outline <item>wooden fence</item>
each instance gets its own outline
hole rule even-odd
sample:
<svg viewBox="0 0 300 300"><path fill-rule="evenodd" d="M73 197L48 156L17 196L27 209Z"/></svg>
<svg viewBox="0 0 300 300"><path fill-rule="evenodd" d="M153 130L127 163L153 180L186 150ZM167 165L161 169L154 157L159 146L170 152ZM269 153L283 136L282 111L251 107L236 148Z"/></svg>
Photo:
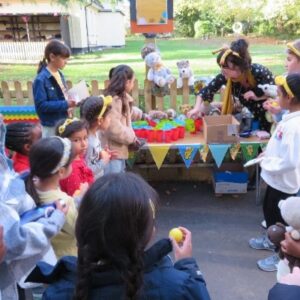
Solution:
<svg viewBox="0 0 300 300"><path fill-rule="evenodd" d="M11 62L15 63L17 61L21 62L22 61L39 61L43 57L44 51L45 48L48 42L2 42L1 40L0 45L0 63L11 63Z"/></svg>
<svg viewBox="0 0 300 300"><path fill-rule="evenodd" d="M164 108L173 108L177 111L179 109L178 105L189 103L190 91L188 84L188 79L183 80L183 87L177 90L176 81L171 84L169 94L165 96L156 96L152 95L152 82L145 80L142 87L141 87L136 79L132 93L133 97L140 106L144 106L147 112L152 109L164 110ZM3 101L1 102L5 105L33 105L33 101L32 82L22 83L18 81L11 82L3 81L1 83L1 89ZM91 95L96 96L103 94L104 90L108 83L106 80L100 89L98 80L93 80L89 83ZM67 81L68 88L72 87L72 81Z"/></svg>

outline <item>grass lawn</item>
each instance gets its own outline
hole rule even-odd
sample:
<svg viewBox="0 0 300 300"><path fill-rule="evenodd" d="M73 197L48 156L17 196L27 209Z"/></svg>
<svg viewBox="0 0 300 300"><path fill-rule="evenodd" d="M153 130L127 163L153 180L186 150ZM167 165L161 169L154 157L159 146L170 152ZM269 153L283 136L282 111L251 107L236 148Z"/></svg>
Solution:
<svg viewBox="0 0 300 300"><path fill-rule="evenodd" d="M145 66L140 55L140 50L144 44L144 40L140 38L131 39L127 40L125 48L113 49L109 49L89 54L74 56L63 71L67 79L77 82L81 79L88 81L95 79L103 82L107 77L109 69L119 64L128 64L133 68L139 81L144 79L145 75ZM189 59L193 70L196 76L216 75L219 69L216 63L215 57L210 52L226 43L230 43L230 39L213 39L205 41L196 39L181 39L177 38L168 40L157 40L157 44L162 54L163 60L165 65L170 68L174 75L178 76L176 62L181 59ZM250 42L250 51L252 55L253 62L260 63L268 67L276 74L282 74L284 71L284 53L285 45L278 45L275 40L259 39L252 39ZM33 65L0 65L0 81L4 80L9 81L18 80L24 82L33 79L35 75L37 66Z"/></svg>

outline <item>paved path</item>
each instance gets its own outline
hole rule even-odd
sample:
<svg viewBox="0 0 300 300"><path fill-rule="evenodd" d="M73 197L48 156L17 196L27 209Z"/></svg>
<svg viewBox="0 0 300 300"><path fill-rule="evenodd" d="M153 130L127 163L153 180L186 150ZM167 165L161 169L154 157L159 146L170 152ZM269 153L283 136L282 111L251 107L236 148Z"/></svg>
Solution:
<svg viewBox="0 0 300 300"><path fill-rule="evenodd" d="M161 197L160 209L158 214L157 237L166 237L170 228L181 225L190 229L193 234L193 252L205 277L212 300L267 300L268 291L275 282L276 273L268 273L260 271L255 264L257 260L268 256L272 252L253 250L248 247L248 239L255 236L263 231L259 224L262 220L262 208L255 205L255 192L250 192L237 198L231 196L215 197L211 186L207 184L191 183L184 183L155 183L154 186L158 191Z"/></svg>

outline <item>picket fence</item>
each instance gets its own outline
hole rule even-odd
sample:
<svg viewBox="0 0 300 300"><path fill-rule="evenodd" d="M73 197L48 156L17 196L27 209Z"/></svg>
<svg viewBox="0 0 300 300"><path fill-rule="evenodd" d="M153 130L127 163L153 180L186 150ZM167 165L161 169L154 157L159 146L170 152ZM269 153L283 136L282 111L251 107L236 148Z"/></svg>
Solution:
<svg viewBox="0 0 300 300"><path fill-rule="evenodd" d="M164 96L154 96L152 93L152 82L146 80L143 82L143 86L140 86L138 80L136 80L132 92L132 97L137 101L140 106L144 107L146 112L153 109L164 110L164 108L174 108L175 110L179 110L179 105L189 103L190 93L190 88L188 85L188 79L183 80L183 87L178 90L176 82L175 80L171 85L168 95ZM0 99L3 98L2 105L33 105L32 81L29 81L25 84L18 81L11 82L3 81L2 80L1 84ZM103 94L104 88L108 86L108 81L105 81L101 88L98 80L92 80L89 84L91 95L96 96ZM71 81L67 81L68 88L71 88L73 84ZM2 97L1 96L2 91Z"/></svg>

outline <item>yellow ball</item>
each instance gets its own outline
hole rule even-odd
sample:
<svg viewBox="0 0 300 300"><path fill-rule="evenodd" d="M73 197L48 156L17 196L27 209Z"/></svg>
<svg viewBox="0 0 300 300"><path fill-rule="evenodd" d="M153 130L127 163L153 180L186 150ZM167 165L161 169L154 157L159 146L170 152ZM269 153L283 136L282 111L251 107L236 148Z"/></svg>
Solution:
<svg viewBox="0 0 300 300"><path fill-rule="evenodd" d="M274 107L278 107L279 105L277 101L274 101L270 104Z"/></svg>
<svg viewBox="0 0 300 300"><path fill-rule="evenodd" d="M172 229L171 229L169 233L169 237L173 238L177 243L182 242L183 238L183 234L182 231L178 228L174 228Z"/></svg>

